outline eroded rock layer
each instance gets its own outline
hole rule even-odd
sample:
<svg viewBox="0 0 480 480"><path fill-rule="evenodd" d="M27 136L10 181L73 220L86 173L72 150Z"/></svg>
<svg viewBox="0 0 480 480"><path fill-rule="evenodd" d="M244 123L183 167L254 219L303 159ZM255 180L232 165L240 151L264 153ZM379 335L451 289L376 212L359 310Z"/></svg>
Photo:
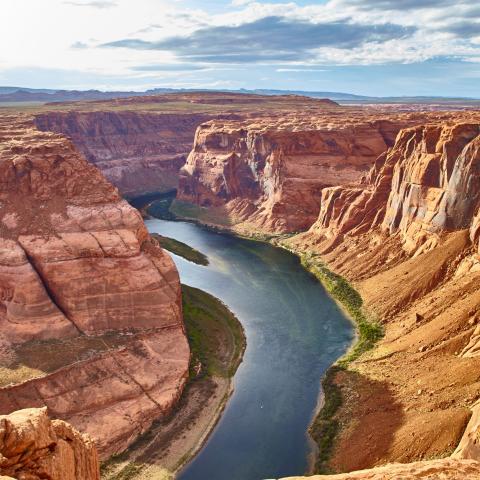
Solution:
<svg viewBox="0 0 480 480"><path fill-rule="evenodd" d="M279 233L306 230L317 219L322 201L322 190L326 187L355 184L367 173L378 156L394 144L396 135L402 127L415 124L424 120L426 114L412 113L379 112L375 114L368 110L355 111L328 104L319 106L310 112L294 111L289 115L282 114L253 118L243 121L212 121L202 125L197 130L193 149L180 173L179 193L178 198L205 207L220 207L233 225L243 224L244 230L258 230Z"/></svg>
<svg viewBox="0 0 480 480"><path fill-rule="evenodd" d="M176 188L178 184L178 172L184 164L191 147L195 130L199 124L213 117L206 113L155 113L128 111L101 111L81 112L72 111L68 112L49 112L36 115L35 124L40 130L61 133L68 136L89 161L97 166L111 183L119 188L123 194L133 195Z"/></svg>
<svg viewBox="0 0 480 480"><path fill-rule="evenodd" d="M80 433L65 422L58 420L51 421L48 416L46 408L38 409L31 408L18 411L6 416L0 416L0 478L38 480L42 479L57 480L99 480L100 476L98 456L93 441L86 435Z"/></svg>
<svg viewBox="0 0 480 480"><path fill-rule="evenodd" d="M384 323L385 336L374 349L337 374L336 381L341 388L344 402L337 417L342 427L331 462L332 467L339 471L356 470L394 461L409 462L424 458L444 456L452 452L464 433L471 414L470 410L480 396L480 372L478 365L480 307L477 220L478 214L480 115L476 112L466 112L401 131L394 146L377 159L368 176L357 185L324 189L319 219L308 231L285 242L296 250L314 252L333 269L354 282L368 310ZM478 412L472 416L469 437L463 438L460 450L475 452L478 433ZM457 458L473 458L464 456L457 451Z"/></svg>
<svg viewBox="0 0 480 480"><path fill-rule="evenodd" d="M182 320L180 284L177 271L171 258L149 236L140 214L119 196L117 189L108 183L96 167L88 163L68 139L58 134L39 132L29 118L3 116L0 120L0 364L2 375L0 394L0 413L5 414L20 408L48 406L54 416L68 421L94 438L103 457L122 450L156 419L169 412L181 394L188 373L189 351ZM86 337L106 335L114 336L114 341L99 343L95 348L79 347L73 364L62 364L60 355L62 341L76 346L88 343ZM22 356L18 353L26 344L34 354Z"/></svg>
<svg viewBox="0 0 480 480"><path fill-rule="evenodd" d="M480 472L480 463L473 460L464 460L443 459L421 462L416 462L409 464L390 464L383 467L379 467L372 469L353 472L347 474L329 475L321 475L308 477L311 480L415 480L419 479L426 480L475 480L479 478ZM307 477L289 477L283 480L306 480Z"/></svg>

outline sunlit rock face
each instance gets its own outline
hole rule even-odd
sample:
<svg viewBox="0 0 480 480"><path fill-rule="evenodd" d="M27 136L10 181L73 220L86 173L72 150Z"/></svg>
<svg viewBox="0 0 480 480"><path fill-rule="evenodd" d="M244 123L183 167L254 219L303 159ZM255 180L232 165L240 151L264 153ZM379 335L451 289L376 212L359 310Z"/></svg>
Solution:
<svg viewBox="0 0 480 480"><path fill-rule="evenodd" d="M188 374L189 350L183 325L179 276L171 257L150 238L140 214L121 198L117 189L106 180L97 168L89 163L63 135L38 131L30 119L12 116L0 119L0 344L2 368L15 380L0 389L0 413L5 414L20 408L47 406L54 417L70 421L75 427L90 434L96 442L102 457L123 450L156 419L169 412L180 396ZM72 342L72 346L85 343L85 338L108 334L114 335L115 343L100 347L100 351L86 350L71 364L61 364L49 342ZM42 340L49 355L41 354L45 365L56 365L46 369L32 359L24 376L18 374L18 352L24 344L35 345Z"/></svg>
<svg viewBox="0 0 480 480"><path fill-rule="evenodd" d="M422 462L416 462L409 464L392 464L382 467L367 470L357 471L345 474L331 475L324 475L305 477L289 477L282 480L306 480L307 478L311 480L392 480L403 479L414 480L419 479L452 480L476 480L480 474L480 463L473 460L440 459Z"/></svg>
<svg viewBox="0 0 480 480"><path fill-rule="evenodd" d="M99 458L94 443L89 436L80 433L67 423L60 420L50 420L46 408L31 408L13 412L9 415L0 415L0 479L23 479L36 480L46 479L57 480L100 480Z"/></svg>
<svg viewBox="0 0 480 480"><path fill-rule="evenodd" d="M290 115L278 115L254 117L244 121L212 121L202 125L197 129L193 149L180 173L179 199L207 207L222 207L232 224L250 224L253 229L276 233L293 232L309 228L317 219L322 203L322 192L326 187L355 184L366 174L379 156L394 144L396 136L402 127L414 124L423 118L422 114L373 113L368 110L358 111L325 104L309 114L296 110Z"/></svg>

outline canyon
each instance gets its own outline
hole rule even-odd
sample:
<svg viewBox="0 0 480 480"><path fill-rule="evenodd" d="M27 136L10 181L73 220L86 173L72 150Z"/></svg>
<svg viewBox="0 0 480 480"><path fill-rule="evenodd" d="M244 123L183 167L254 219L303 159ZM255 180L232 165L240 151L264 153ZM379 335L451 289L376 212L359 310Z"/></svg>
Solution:
<svg viewBox="0 0 480 480"><path fill-rule="evenodd" d="M64 136L37 131L30 116L6 116L1 117L0 134L0 210L1 356L0 414L8 414L18 409L47 406L52 417L67 421L81 431L90 434L97 444L100 456L104 458L123 450L151 425L154 420L171 411L181 394L187 379L190 353L183 325L179 277L173 261L149 236L140 214L128 204L94 166L88 163Z"/></svg>
<svg viewBox="0 0 480 480"><path fill-rule="evenodd" d="M23 408L47 406L51 417L67 421L93 438L102 460L122 451L156 420L172 411L182 393L188 374L190 353L183 326L178 273L169 255L149 236L140 214L120 196L179 189L172 210L183 216L242 235L265 238L300 255L306 255L350 281L363 298L363 310L382 325L384 334L374 347L334 374L342 401L334 416L339 428L326 468L341 473L378 467L370 472L330 478L394 478L399 475L422 476L422 468L448 479L461 470L464 479L478 477L478 425L480 322L478 283L480 272L480 112L473 110L451 111L408 106L344 107L328 101L295 97L263 97L229 94L178 94L118 99L113 101L46 105L26 114L5 110L0 117L0 286L0 355L1 361L0 414L6 415Z"/></svg>
<svg viewBox="0 0 480 480"><path fill-rule="evenodd" d="M409 463L422 458L442 457L452 452L462 436L471 415L470 409L480 397L476 359L478 348L478 252L478 182L480 125L478 112L432 112L408 116L395 141L372 161L373 151L364 165L370 164L368 173L361 169L356 178L345 178L339 166L336 184L331 186L316 172L316 217L305 215L312 197L292 169L306 159L310 167L314 161L307 156L288 161L288 155L267 150L261 142L256 143L257 126L233 128L211 122L197 131L195 146L181 174L179 198L205 205L221 206L232 222L220 226L248 235L288 233L272 240L300 254L307 253L352 282L363 298L364 309L380 320L385 335L374 348L337 373L334 382L341 390L342 403L335 417L340 429L328 466L335 471L352 471L392 462ZM246 174L227 176L243 160L251 172L264 153L273 166L280 155L284 165L273 178L278 182L273 189L263 176L250 177L243 187L237 183ZM258 197L250 187L256 180L262 187ZM296 147L295 128L292 128L290 148ZM236 206L254 205L238 215ZM277 208L265 208L272 199L278 199ZM281 207L284 194L288 208ZM297 230L306 228L306 232L295 235ZM338 138L344 138L341 127Z"/></svg>

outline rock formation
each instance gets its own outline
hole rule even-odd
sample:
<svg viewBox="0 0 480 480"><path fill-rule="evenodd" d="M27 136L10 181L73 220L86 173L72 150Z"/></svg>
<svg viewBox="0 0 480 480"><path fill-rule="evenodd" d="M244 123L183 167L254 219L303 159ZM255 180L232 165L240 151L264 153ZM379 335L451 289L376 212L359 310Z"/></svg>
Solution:
<svg viewBox="0 0 480 480"><path fill-rule="evenodd" d="M233 225L244 224L244 230L256 230L278 233L297 231L309 228L316 221L322 203L322 190L327 187L354 184L368 172L377 157L393 144L400 128L423 121L423 114L404 114L388 112L373 114L367 110L355 111L331 105L324 105L306 114L296 110L289 115L273 115L253 118L243 121L211 121L200 126L197 130L193 149L180 173L179 193L178 198L205 207L223 207L223 211Z"/></svg>
<svg viewBox="0 0 480 480"><path fill-rule="evenodd" d="M324 190L319 218L309 230L287 241L291 247L317 253L337 272L355 282L368 310L375 312L384 322L385 336L374 350L357 360L350 369L336 376L345 400L338 418L344 423L344 415L355 418L356 427L345 425L335 449L331 464L339 471L350 471L394 461L406 462L451 452L462 436L470 417L469 410L480 397L476 357L479 341L478 327L480 298L477 288L479 277L477 222L478 212L480 116L475 112L451 114L450 119L405 129L400 132L394 146L379 158L361 184ZM471 452L476 450L476 428L468 427L472 432L459 449ZM477 425L478 412L469 421Z"/></svg>
<svg viewBox="0 0 480 480"><path fill-rule="evenodd" d="M390 464L385 466L372 469L353 472L345 474L331 475L322 475L307 477L289 477L282 480L325 480L414 480L418 479L427 480L475 480L479 478L480 472L480 463L473 460L464 460L443 459L405 464Z"/></svg>
<svg viewBox="0 0 480 480"><path fill-rule="evenodd" d="M180 396L188 374L189 350L182 319L180 285L177 271L171 258L149 236L140 214L121 199L117 190L105 180L97 168L86 161L66 138L58 134L37 131L30 118L14 116L0 118L0 366L2 374L0 393L0 415L22 408L48 406L51 414L90 434L97 444L102 457L121 451L158 418L170 411Z"/></svg>
<svg viewBox="0 0 480 480"><path fill-rule="evenodd" d="M58 112L52 111L35 116L35 123L38 129L60 133L68 136L89 161L98 167L109 181L116 186L124 194L133 196L143 193L176 188L178 184L178 172L184 164L191 147L195 130L199 124L213 117L203 113L155 113L128 111L80 111Z"/></svg>
<svg viewBox="0 0 480 480"><path fill-rule="evenodd" d="M58 420L51 421L48 416L46 408L38 409L32 409L19 410L7 416L0 416L0 479L37 480L45 479L56 480L99 480L100 476L98 456L93 441L86 435L80 433L65 422Z"/></svg>

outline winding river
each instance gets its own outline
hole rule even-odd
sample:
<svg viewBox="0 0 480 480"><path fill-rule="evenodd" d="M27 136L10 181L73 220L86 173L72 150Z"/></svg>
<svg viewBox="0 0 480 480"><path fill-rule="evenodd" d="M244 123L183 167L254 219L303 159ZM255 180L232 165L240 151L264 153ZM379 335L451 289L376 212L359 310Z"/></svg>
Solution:
<svg viewBox="0 0 480 480"><path fill-rule="evenodd" d="M245 328L247 344L244 360L234 378L234 392L219 422L201 451L179 475L179 480L262 480L303 474L309 465L307 459L311 446L306 432L317 404L321 378L326 369L346 350L354 335L350 322L317 281L301 267L298 259L292 254L264 243L251 241L212 232L194 224L151 219L146 222L149 230L182 241L199 250L209 257L210 265L205 268L173 255L183 283L203 289L222 300L237 316Z"/></svg>

